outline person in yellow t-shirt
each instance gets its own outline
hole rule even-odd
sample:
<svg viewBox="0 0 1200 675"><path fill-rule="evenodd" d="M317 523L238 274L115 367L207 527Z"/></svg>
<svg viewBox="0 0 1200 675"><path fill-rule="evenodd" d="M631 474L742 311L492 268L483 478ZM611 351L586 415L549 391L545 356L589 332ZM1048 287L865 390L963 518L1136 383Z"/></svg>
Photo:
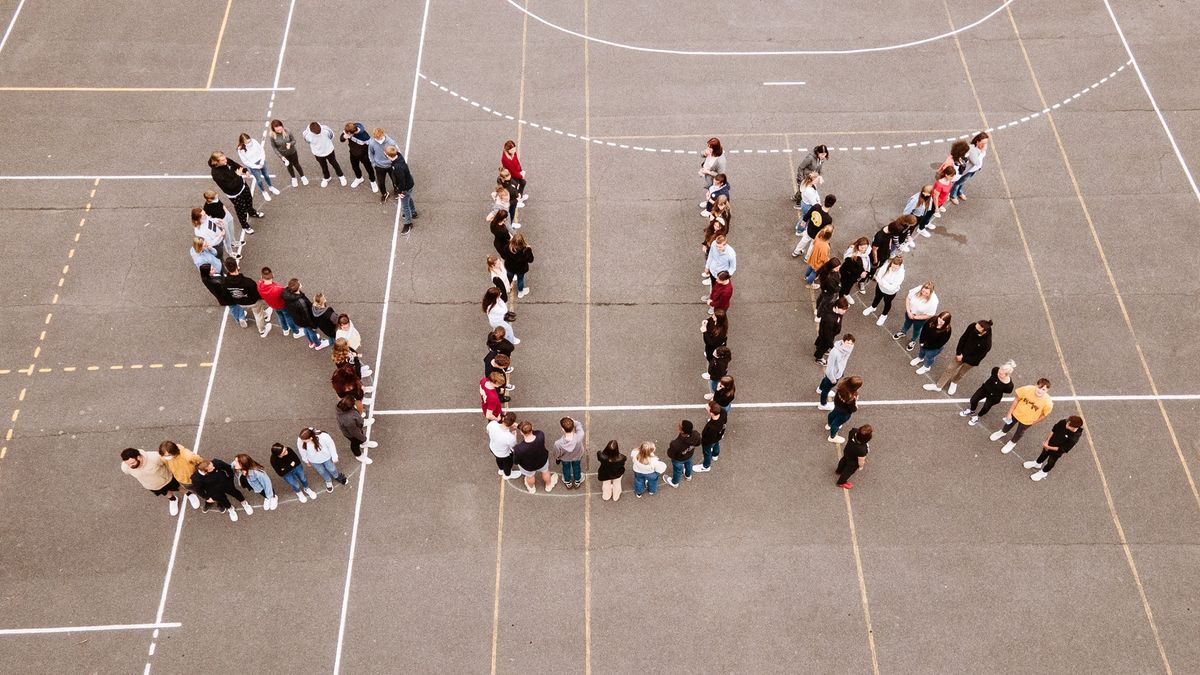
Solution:
<svg viewBox="0 0 1200 675"><path fill-rule="evenodd" d="M1006 455L1012 451L1027 429L1046 418L1053 409L1053 402L1048 392L1051 384L1047 378L1040 378L1035 385L1029 385L1018 388L1014 393L1015 397L1004 420L1002 429L991 434L990 439L995 442L1003 438L1011 432L1011 436L1000 451Z"/></svg>
<svg viewBox="0 0 1200 675"><path fill-rule="evenodd" d="M189 503L193 509L199 508L200 504L199 500L192 490L192 477L198 467L206 463L205 459L192 451L172 441L168 440L162 442L158 449L158 453L174 478L184 490Z"/></svg>

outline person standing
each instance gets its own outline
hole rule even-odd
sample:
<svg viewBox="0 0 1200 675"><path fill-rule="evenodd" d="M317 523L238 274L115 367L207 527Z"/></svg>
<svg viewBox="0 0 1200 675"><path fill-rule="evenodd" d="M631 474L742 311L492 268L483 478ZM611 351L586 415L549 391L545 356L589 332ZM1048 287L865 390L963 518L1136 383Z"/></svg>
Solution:
<svg viewBox="0 0 1200 675"><path fill-rule="evenodd" d="M903 255L897 255L886 261L875 273L876 287L871 305L863 310L863 316L871 316L882 301L881 313L875 324L879 326L884 325L890 312L894 298L900 289L905 277L904 260Z"/></svg>
<svg viewBox="0 0 1200 675"><path fill-rule="evenodd" d="M855 486L850 481L851 476L859 470L865 467L866 457L869 451L869 443L873 436L873 428L868 424L851 430L847 435L847 440L842 449L842 455L835 470L838 475L836 486L848 490Z"/></svg>
<svg viewBox="0 0 1200 675"><path fill-rule="evenodd" d="M736 252L732 246L727 243L726 235L718 235L710 248L705 265L706 278L701 282L705 285L710 285L720 272L725 271L732 277L736 272Z"/></svg>
<svg viewBox="0 0 1200 675"><path fill-rule="evenodd" d="M158 453L146 453L136 448L126 448L120 454L122 462L120 468L122 472L134 478L153 495L167 498L170 516L176 516L179 511L180 502L176 493L181 491L182 487L162 458Z"/></svg>
<svg viewBox="0 0 1200 675"><path fill-rule="evenodd" d="M325 482L327 492L333 492L333 484L335 480L343 486L348 483L348 479L336 466L338 459L336 446L331 436L327 433L313 427L305 427L300 432L297 439L297 446L300 457L308 465L312 466Z"/></svg>
<svg viewBox="0 0 1200 675"><path fill-rule="evenodd" d="M633 460L632 464L634 472L634 488L635 496L640 499L644 493L648 491L650 495L656 495L658 479L666 471L666 464L659 459L655 453L656 447L653 442L643 442L632 454Z"/></svg>
<svg viewBox="0 0 1200 675"><path fill-rule="evenodd" d="M915 373L922 376L931 369L935 360L949 340L952 331L951 322L952 317L950 313L943 311L927 320L919 338L919 349L917 357L910 361L910 367L920 364Z"/></svg>
<svg viewBox="0 0 1200 675"><path fill-rule="evenodd" d="M392 178L396 191L396 199L400 202L403 219L403 227L400 233L405 234L411 231L414 219L420 217L412 197L412 192L415 187L415 182L406 160L395 145L385 147L385 155L392 163Z"/></svg>
<svg viewBox="0 0 1200 675"><path fill-rule="evenodd" d="M283 124L280 120L276 119L270 122L270 134L273 147L288 171L293 189L299 186L298 180L307 186L309 182L300 163L294 136Z"/></svg>
<svg viewBox="0 0 1200 675"><path fill-rule="evenodd" d="M510 281L515 280L511 285L517 290L517 298L524 298L531 290L525 286L525 276L529 271L531 264L534 260L534 254L526 242L524 236L519 232L512 235L507 248L507 254L504 258L504 266L508 272Z"/></svg>
<svg viewBox="0 0 1200 675"><path fill-rule="evenodd" d="M703 158L698 174L704 181L706 190L711 187L715 176L726 172L727 163L722 144L718 138L713 137L707 140L705 148L702 152Z"/></svg>
<svg viewBox="0 0 1200 675"><path fill-rule="evenodd" d="M722 310L715 310L713 314L707 317L702 323L701 327L706 361L711 361L716 348L727 345L728 331L728 321L726 312Z"/></svg>
<svg viewBox="0 0 1200 675"><path fill-rule="evenodd" d="M807 257L804 278L809 287L814 289L818 287L815 282L819 271L830 259L831 253L831 241L834 231L832 226L823 227L813 241Z"/></svg>
<svg viewBox="0 0 1200 675"><path fill-rule="evenodd" d="M351 453L363 464L370 464L374 462L368 455L368 449L378 447L378 442L367 439L363 417L358 408L358 403L353 396L343 396L336 405L337 421L340 430L350 443Z"/></svg>
<svg viewBox="0 0 1200 675"><path fill-rule="evenodd" d="M817 237L819 233L827 227L832 226L833 222L831 211L837 200L836 195L830 194L823 199L823 204L815 205L805 213L797 224L797 234L801 235L801 239L793 249L792 257L799 257Z"/></svg>
<svg viewBox="0 0 1200 675"><path fill-rule="evenodd" d="M846 298L840 297L833 302L821 316L817 337L815 341L814 358L815 362L823 366L828 364L827 354L833 346L837 335L841 331L842 319L848 308L848 302Z"/></svg>
<svg viewBox="0 0 1200 675"><path fill-rule="evenodd" d="M940 218L945 209L945 205L948 200L949 193L956 175L956 169L952 166L943 165L939 170L937 175L937 179L933 185L933 192L936 208L933 215L934 218ZM926 229L932 230L937 228L933 222L928 222Z"/></svg>
<svg viewBox="0 0 1200 675"><path fill-rule="evenodd" d="M257 329L261 337L265 338L269 333L273 325L270 321L270 310L264 302L258 292L256 283L241 274L237 260L231 257L225 260L226 273L221 282L223 286L233 300L235 304L230 305L230 310L241 327L247 327L246 314L245 308L249 308L255 319Z"/></svg>
<svg viewBox="0 0 1200 675"><path fill-rule="evenodd" d="M509 299L508 294L510 289L509 286L511 277L502 258L497 255L489 255L486 259L487 269L489 278L492 285L500 291L500 299L507 303Z"/></svg>
<svg viewBox="0 0 1200 675"><path fill-rule="evenodd" d="M927 383L922 387L929 391L939 391L946 387L948 395L953 396L957 390L958 383L966 373L980 364L990 351L992 343L992 320L978 320L961 335L956 347L955 357L935 383Z"/></svg>
<svg viewBox="0 0 1200 675"><path fill-rule="evenodd" d="M395 140L385 134L384 129L376 127L373 131L371 139L367 146L369 159L373 167L377 182L377 186L373 191L380 193L380 202L384 203L390 195L387 189L387 178L392 175L392 161L385 153L385 147L397 145Z"/></svg>
<svg viewBox="0 0 1200 675"><path fill-rule="evenodd" d="M200 507L200 502L192 488L193 476L197 468L206 461L203 457L172 441L166 440L159 444L158 453L174 478L183 490L193 510Z"/></svg>
<svg viewBox="0 0 1200 675"><path fill-rule="evenodd" d="M1047 439L1042 445L1042 451L1036 460L1024 462L1023 466L1027 469L1038 469L1029 477L1034 481L1042 481L1054 467L1059 459L1073 448L1077 443L1082 432L1083 424L1082 418L1078 416L1069 416L1055 424Z"/></svg>
<svg viewBox="0 0 1200 675"><path fill-rule="evenodd" d="M672 463L672 475L669 479L664 475L664 481L673 488L678 488L681 478L692 481L694 449L701 444L701 434L695 430L692 421L684 419L679 422L677 435L670 443L668 447L668 456Z"/></svg>
<svg viewBox="0 0 1200 675"><path fill-rule="evenodd" d="M274 187L265 164L266 160L266 154L262 144L245 133L239 135L237 146L239 158L244 166L254 178L260 190L264 200L268 202L272 200L271 194L279 195L280 191Z"/></svg>
<svg viewBox="0 0 1200 675"><path fill-rule="evenodd" d="M912 338L905 347L906 351L912 351L916 346L926 322L937 312L939 301L938 297L934 290L934 284L928 281L918 287L912 288L907 294L905 304L905 319L901 330L892 335L893 340L898 340L912 330Z"/></svg>
<svg viewBox="0 0 1200 675"><path fill-rule="evenodd" d="M232 468L240 480L242 486L263 497L262 508L266 511L278 509L278 498L275 494L269 477L262 466L248 455L243 453L235 456Z"/></svg>
<svg viewBox="0 0 1200 675"><path fill-rule="evenodd" d="M736 394L735 383L733 376L725 375L719 379L711 394L706 394L704 398L713 402L720 406L725 413L729 413Z"/></svg>
<svg viewBox="0 0 1200 675"><path fill-rule="evenodd" d="M211 229L219 230L221 235L221 244L225 252L225 257L241 258L242 237L234 234L231 229L235 221L225 208L224 203L219 199L216 191L206 190L201 194L205 200L201 210L211 220L205 226ZM198 222L193 217L193 226Z"/></svg>
<svg viewBox="0 0 1200 675"><path fill-rule="evenodd" d="M957 204L962 200L967 200L963 189L965 182L972 177L982 168L989 141L989 134L985 132L980 132L971 139L965 159L965 167L952 186L949 196L952 203Z"/></svg>
<svg viewBox="0 0 1200 675"><path fill-rule="evenodd" d="M855 346L855 337L849 333L842 335L839 341L834 342L828 354L822 379L817 389L817 393L820 394L820 404L816 407L821 410L829 411L833 410L833 404L828 401L829 393L843 376L849 358Z"/></svg>
<svg viewBox="0 0 1200 675"><path fill-rule="evenodd" d="M560 418L560 424L563 434L554 444L553 457L556 463L561 464L563 475L563 484L567 490L579 488L583 483L582 460L585 449L584 444L584 430L582 425L579 421L569 417Z"/></svg>
<svg viewBox="0 0 1200 675"><path fill-rule="evenodd" d="M287 285L281 295L288 313L294 325L299 327L307 339L310 349L319 350L329 346L329 342L320 338L315 329L316 325L312 315L312 303L303 291L301 282L297 278L293 278L288 281Z"/></svg>
<svg viewBox="0 0 1200 675"><path fill-rule="evenodd" d="M1009 360L1000 366L993 368L989 377L976 391L971 397L968 408L959 412L960 417L970 417L969 426L975 426L980 418L987 414L993 406L1001 401L1003 396L1012 392L1014 387L1010 376L1016 366L1015 361ZM983 402L983 407L976 413L981 401Z"/></svg>
<svg viewBox="0 0 1200 675"><path fill-rule="evenodd" d="M302 334L301 328L294 320L287 310L283 295L286 289L274 281L273 271L268 267L263 267L260 272L260 280L255 284L260 297L265 304L278 317L284 336L292 335L294 339L299 339Z"/></svg>
<svg viewBox="0 0 1200 675"><path fill-rule="evenodd" d="M625 469L626 457L620 453L618 442L614 440L610 440L602 451L597 452L598 465L597 478L601 483L602 489L602 500L607 501L611 499L614 502L619 501L622 490L621 482Z"/></svg>
<svg viewBox="0 0 1200 675"><path fill-rule="evenodd" d="M820 181L820 174L811 171L807 172L798 171L797 178L797 189L793 199L796 209L801 212L795 226L795 234L800 237L804 231L805 219L810 210L817 206L820 202L820 196L817 187Z"/></svg>
<svg viewBox="0 0 1200 675"><path fill-rule="evenodd" d="M499 419L490 419L486 426L488 437L489 450L495 458L499 475L506 480L510 480L518 475L513 472L513 449L517 442L516 429L516 415L511 412L504 412Z"/></svg>
<svg viewBox="0 0 1200 675"><path fill-rule="evenodd" d="M719 380L727 374L730 361L732 357L731 352L728 346L722 346L715 349L712 357L709 362L708 369L701 374L702 379L708 380L710 384L710 389L714 391Z"/></svg>
<svg viewBox="0 0 1200 675"><path fill-rule="evenodd" d="M828 441L834 443L844 443L846 439L838 435L838 431L851 417L857 410L857 403L859 396L859 391L863 384L863 379L858 376L851 376L841 379L834 390L833 409L828 413L826 427L829 431Z"/></svg>
<svg viewBox="0 0 1200 675"><path fill-rule="evenodd" d="M839 294L847 299L850 305L856 304L852 294L855 284L858 284L859 294L865 294L865 283L870 279L870 241L865 237L860 237L851 244L844 254L840 274Z"/></svg>
<svg viewBox="0 0 1200 675"><path fill-rule="evenodd" d="M361 336L347 314L343 313L338 315L337 320L337 329L335 333L335 343L337 339L344 339L351 350L357 355L361 350ZM371 368L366 364L361 364L362 378L370 377L371 373Z"/></svg>
<svg viewBox="0 0 1200 675"><path fill-rule="evenodd" d="M871 239L871 270L879 270L892 257L897 254L900 239L908 227L904 221L912 216L902 216L898 219L893 221L879 229Z"/></svg>
<svg viewBox="0 0 1200 675"><path fill-rule="evenodd" d="M513 450L514 461L523 476L527 491L531 494L536 494L536 476L540 474L542 478L545 490L548 494L558 482L558 475L549 471L549 453L545 445L544 433L539 430L534 430L532 424L528 421L522 421L518 426L518 441Z"/></svg>
<svg viewBox="0 0 1200 675"><path fill-rule="evenodd" d="M814 147L805 157L800 163L797 168L797 177L798 183L801 176L805 176L811 173L816 173L819 179L818 184L823 182L823 166L828 157L828 149L826 145L821 144Z"/></svg>
<svg viewBox="0 0 1200 675"><path fill-rule="evenodd" d="M342 186L347 186L347 181L336 157L334 142L334 133L330 128L314 121L302 132L302 137L309 143L310 149L321 168L323 177L319 187L326 188L332 178L328 167L332 166Z"/></svg>
<svg viewBox="0 0 1200 675"><path fill-rule="evenodd" d="M488 318L489 324L493 329L503 326L510 342L518 346L521 341L516 337L510 322L515 316L509 312L507 304L501 299L500 290L494 286L487 289L481 303L482 310Z"/></svg>
<svg viewBox="0 0 1200 675"><path fill-rule="evenodd" d="M249 217L262 218L266 215L255 208L251 191L244 178L247 174L246 170L240 165L228 159L224 153L219 151L214 151L210 157L209 163L212 179L233 205L240 224L246 234L254 234L254 229L250 226Z"/></svg>
<svg viewBox="0 0 1200 675"><path fill-rule="evenodd" d="M209 263L202 263L199 268L199 272L201 280L206 289L210 292L222 307L230 307L235 304L233 299L221 283L221 276L218 275Z"/></svg>
<svg viewBox="0 0 1200 675"><path fill-rule="evenodd" d="M500 392L505 385L505 377L503 373L494 371L481 379L479 385L479 392L481 399L481 407L486 419L490 421L501 419L504 414Z"/></svg>
<svg viewBox="0 0 1200 675"><path fill-rule="evenodd" d="M508 171L512 180L515 184L517 204L518 208L523 208L526 199L525 190L527 185L526 176L517 153L516 144L511 138L504 143L501 159L501 166Z"/></svg>
<svg viewBox="0 0 1200 675"><path fill-rule="evenodd" d="M337 312L328 305L325 295L322 293L317 293L313 299L311 310L313 323L315 327L321 331L325 336L324 341L327 344L336 338L337 327L336 322Z"/></svg>
<svg viewBox="0 0 1200 675"><path fill-rule="evenodd" d="M1015 397L1004 420L1003 428L990 435L991 441L999 441L1011 432L1011 436L1000 451L1005 454L1011 453L1027 429L1046 418L1053 409L1053 401L1048 393L1051 383L1047 378L1040 378L1035 384L1017 388L1014 393Z"/></svg>
<svg viewBox="0 0 1200 675"><path fill-rule="evenodd" d="M237 508L228 498L233 497L243 509L246 515L253 514L253 508L235 484L236 474L233 468L221 459L208 461L197 468L193 478L194 487L197 494L205 500L202 510L207 512L209 504L216 504L221 513L228 513L231 521L235 522L239 519L236 512Z"/></svg>
<svg viewBox="0 0 1200 675"><path fill-rule="evenodd" d="M728 271L723 270L716 275L715 283L711 284L711 292L707 295L702 297L708 307L709 314L713 314L718 310L724 312L729 309L733 292L732 280Z"/></svg>
<svg viewBox="0 0 1200 675"><path fill-rule="evenodd" d="M197 236L192 238L192 244L189 251L192 260L197 269L204 265L206 265L218 275L221 273L223 267L213 248L211 248L204 238Z"/></svg>
<svg viewBox="0 0 1200 675"><path fill-rule="evenodd" d="M316 499L318 495L309 486L302 461L297 451L280 443L273 443L271 450L270 463L277 474L284 479L293 490L299 503L306 503L308 499Z"/></svg>
<svg viewBox="0 0 1200 675"><path fill-rule="evenodd" d="M192 208L190 218L193 230L193 239L200 238L204 243L204 249L211 253L215 258L220 255L219 251L223 251L225 257L238 257L228 240L224 222L208 216L202 208ZM218 264L213 267L219 271L223 271L223 266L218 259Z"/></svg>
<svg viewBox="0 0 1200 675"><path fill-rule="evenodd" d="M706 200L700 203L701 211L701 215L705 217L709 217L719 198L724 195L728 200L730 197L730 186L728 182L727 177L724 173L718 173L713 176L713 181L706 191Z"/></svg>
<svg viewBox="0 0 1200 675"><path fill-rule="evenodd" d="M694 472L710 472L713 463L720 457L720 442L724 436L728 415L715 401L709 401L706 405L708 417L706 423L701 432L701 444L703 460L702 465L693 467Z"/></svg>
<svg viewBox="0 0 1200 675"><path fill-rule="evenodd" d="M364 180L368 180L372 191L378 193L379 189L373 164L369 157L369 143L372 137L361 123L351 121L346 123L340 136L340 141L348 144L351 168L355 175L355 180L351 182L350 187L355 188L362 184ZM365 170L366 179L362 176Z"/></svg>
<svg viewBox="0 0 1200 675"><path fill-rule="evenodd" d="M916 228L919 235L928 238L932 236L926 229L934 215L936 211L933 193L934 187L931 183L923 186L918 192L911 196L903 211L903 215L910 215L916 218Z"/></svg>

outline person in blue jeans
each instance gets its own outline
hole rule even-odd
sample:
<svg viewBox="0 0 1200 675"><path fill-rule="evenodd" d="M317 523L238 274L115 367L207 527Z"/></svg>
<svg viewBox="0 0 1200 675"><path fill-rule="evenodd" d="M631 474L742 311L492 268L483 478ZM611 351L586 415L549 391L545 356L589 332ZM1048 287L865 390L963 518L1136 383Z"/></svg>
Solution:
<svg viewBox="0 0 1200 675"><path fill-rule="evenodd" d="M403 221L402 233L406 234L411 231L414 219L419 216L411 193L415 186L415 182L405 159L395 145L385 147L384 152L387 161L392 162L391 171L397 200L401 202Z"/></svg>
<svg viewBox="0 0 1200 675"><path fill-rule="evenodd" d="M665 472L667 466L655 455L656 445L652 442L643 442L632 454L634 473L634 487L635 497L640 498L647 491L652 495L656 494L659 476Z"/></svg>
<svg viewBox="0 0 1200 675"><path fill-rule="evenodd" d="M664 476L665 483L677 489L683 476L690 482L693 471L693 457L695 448L701 444L700 432L695 431L692 421L684 419L679 422L677 435L670 443L668 447L668 456L672 463L672 475L669 479Z"/></svg>
<svg viewBox="0 0 1200 675"><path fill-rule="evenodd" d="M719 404L713 401L708 401L706 409L709 417L701 433L701 444L703 456L702 465L693 467L694 472L709 472L713 463L720 457L720 442L725 431L728 415Z"/></svg>
<svg viewBox="0 0 1200 675"><path fill-rule="evenodd" d="M921 375L928 372L950 338L952 330L950 313L944 311L927 320L918 340L920 346L918 356L909 362L911 367L921 364L915 373Z"/></svg>
<svg viewBox="0 0 1200 675"><path fill-rule="evenodd" d="M277 474L283 478L293 490L299 502L304 503L309 499L316 499L317 493L310 489L305 473L302 461L297 451L280 443L272 444L270 464Z"/></svg>
<svg viewBox="0 0 1200 675"><path fill-rule="evenodd" d="M297 439L297 445L300 458L307 464L312 466L325 482L327 492L333 492L333 482L336 481L342 485L347 485L348 479L336 466L338 459L335 443L329 434L313 427L306 427L301 430Z"/></svg>
<svg viewBox="0 0 1200 675"><path fill-rule="evenodd" d="M833 410L828 413L826 427L829 431L828 441L835 443L844 443L846 439L838 435L839 430L851 417L857 409L857 401L863 382L862 378L858 376L848 376L839 381L834 393Z"/></svg>
<svg viewBox="0 0 1200 675"><path fill-rule="evenodd" d="M575 489L581 486L583 481L582 466L582 461L584 450L584 430L582 425L579 421L569 417L563 417L560 421L560 426L563 431L562 437L554 443L553 459L562 466L563 482L566 489Z"/></svg>
<svg viewBox="0 0 1200 675"><path fill-rule="evenodd" d="M939 300L932 282L926 282L920 286L912 288L907 294L905 302L905 318L902 330L893 334L893 339L898 340L907 334L910 328L912 329L912 338L905 347L907 351L912 351L916 346L926 322L937 313Z"/></svg>

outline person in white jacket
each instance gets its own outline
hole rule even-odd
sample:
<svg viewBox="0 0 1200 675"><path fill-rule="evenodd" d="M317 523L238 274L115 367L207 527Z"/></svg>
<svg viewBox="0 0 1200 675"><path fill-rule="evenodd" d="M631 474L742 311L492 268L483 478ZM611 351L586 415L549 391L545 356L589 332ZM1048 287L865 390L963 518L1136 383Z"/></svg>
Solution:
<svg viewBox="0 0 1200 675"><path fill-rule="evenodd" d="M829 411L833 409L833 403L828 400L829 394L836 384L843 377L848 360L854 348L855 338L852 334L846 333L834 344L827 357L827 362L822 379L816 391L822 399L817 409Z"/></svg>
<svg viewBox="0 0 1200 675"><path fill-rule="evenodd" d="M506 332L507 338L514 345L520 344L520 340L516 337L510 322L505 319L509 311L506 303L501 297L500 289L493 286L487 289L482 301L482 310L487 316L491 328L504 327Z"/></svg>
<svg viewBox="0 0 1200 675"><path fill-rule="evenodd" d="M342 186L347 186L347 180L336 158L333 131L328 127L317 122L312 122L302 133L304 140L308 142L312 153L322 169L323 179L320 185L323 188L327 186L331 179L329 167L332 166Z"/></svg>
<svg viewBox="0 0 1200 675"><path fill-rule="evenodd" d="M869 316L875 312L877 306L883 302L882 312L875 325L883 326L891 309L893 299L900 289L904 279L905 273L902 255L896 255L889 260L887 264L881 267L875 275L876 287L872 304L863 311L863 316Z"/></svg>
<svg viewBox="0 0 1200 675"><path fill-rule="evenodd" d="M254 177L265 200L269 202L272 194L279 195L280 191L273 186L269 173L265 167L266 155L262 144L243 132L239 137L237 146L239 157L243 165Z"/></svg>
<svg viewBox="0 0 1200 675"><path fill-rule="evenodd" d="M640 499L646 490L652 495L656 494L658 479L665 472L667 465L655 455L656 445L652 442L644 442L631 454L634 473L634 486L635 496Z"/></svg>
<svg viewBox="0 0 1200 675"><path fill-rule="evenodd" d="M305 464L312 466L324 480L327 492L333 492L333 480L343 485L347 485L348 479L336 466L338 459L337 450L333 439L329 434L314 427L306 427L300 431L297 441L297 447L300 457Z"/></svg>

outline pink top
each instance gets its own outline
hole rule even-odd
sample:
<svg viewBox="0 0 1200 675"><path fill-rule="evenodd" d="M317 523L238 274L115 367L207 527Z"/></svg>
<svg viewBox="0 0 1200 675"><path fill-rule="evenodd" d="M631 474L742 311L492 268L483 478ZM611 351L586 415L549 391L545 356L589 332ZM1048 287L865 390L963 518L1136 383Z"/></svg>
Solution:
<svg viewBox="0 0 1200 675"><path fill-rule="evenodd" d="M940 179L933 184L933 193L936 199L936 203L939 208L945 204L948 198L952 183L943 181Z"/></svg>

